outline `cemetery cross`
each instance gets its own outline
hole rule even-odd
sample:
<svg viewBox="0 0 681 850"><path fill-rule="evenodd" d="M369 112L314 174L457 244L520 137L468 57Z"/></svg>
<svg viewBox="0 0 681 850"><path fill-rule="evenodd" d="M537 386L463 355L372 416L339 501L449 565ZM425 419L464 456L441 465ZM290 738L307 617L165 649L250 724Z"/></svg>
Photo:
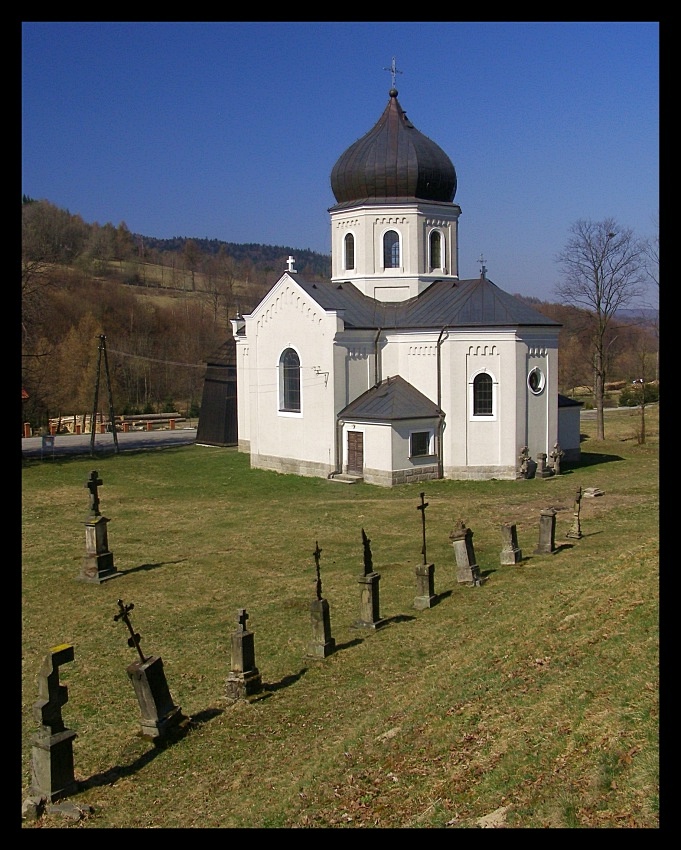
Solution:
<svg viewBox="0 0 681 850"><path fill-rule="evenodd" d="M322 587L320 573L320 556L322 551L318 545L318 541L316 541L316 546L315 550L313 554L315 560L316 572L316 589L317 599L320 600L322 599Z"/></svg>
<svg viewBox="0 0 681 850"><path fill-rule="evenodd" d="M99 508L100 501L98 495L98 490L97 488L103 484L103 480L98 477L98 472L93 470L85 484L84 487L88 489L90 493L90 515L96 517L101 515Z"/></svg>
<svg viewBox="0 0 681 850"><path fill-rule="evenodd" d="M423 546L422 545L423 565L427 565L426 546L425 514L425 509L427 508L429 503L425 502L424 501L425 492L421 492L420 495L421 500L421 504L417 506L417 510L421 510L422 520L422 526Z"/></svg>
<svg viewBox="0 0 681 850"><path fill-rule="evenodd" d="M134 607L133 603L125 605L120 598L117 603L120 609L120 613L114 616L114 621L123 620L127 627L130 633L127 644L131 647L135 647L143 664L147 661L142 652L140 646L141 637L139 633L135 633L129 618L129 613Z"/></svg>

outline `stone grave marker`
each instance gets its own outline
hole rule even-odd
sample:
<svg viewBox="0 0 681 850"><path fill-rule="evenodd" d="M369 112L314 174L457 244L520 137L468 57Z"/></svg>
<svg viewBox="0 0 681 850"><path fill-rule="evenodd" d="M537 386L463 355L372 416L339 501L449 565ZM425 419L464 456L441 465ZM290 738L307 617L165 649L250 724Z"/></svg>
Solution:
<svg viewBox="0 0 681 850"><path fill-rule="evenodd" d="M574 501L573 522L571 527L565 536L568 538L581 539L582 535L580 517L582 494L581 485L576 492Z"/></svg>
<svg viewBox="0 0 681 850"><path fill-rule="evenodd" d="M453 546L457 567L457 583L473 586L481 586L480 568L477 564L472 540L473 534L472 530L466 527L464 521L459 521L449 536Z"/></svg>
<svg viewBox="0 0 681 850"><path fill-rule="evenodd" d="M245 608L240 608L237 613L237 627L231 637L231 670L228 675L226 685L227 697L232 700L244 699L251 695L259 693L262 689L262 682L261 675L255 663L254 634L246 626L248 615Z"/></svg>
<svg viewBox="0 0 681 850"><path fill-rule="evenodd" d="M130 621L129 613L134 607L134 603L124 604L120 598L117 603L120 611L114 617L114 621L122 621L127 627L129 632L128 645L136 650L140 659L128 666L126 671L135 691L141 711L141 737L156 743L168 737L171 732L187 722L188 718L182 713L180 707L175 705L171 696L164 671L162 658L158 656L145 657L140 646L141 639L140 634L135 632Z"/></svg>
<svg viewBox="0 0 681 850"><path fill-rule="evenodd" d="M519 470L517 476L520 479L530 479L534 477L537 469L537 464L529 454L528 446L523 446L520 452L519 459Z"/></svg>
<svg viewBox="0 0 681 850"><path fill-rule="evenodd" d="M76 732L66 728L62 716L62 707L68 700L68 688L59 682L59 667L74 660L74 649L72 645L63 644L52 648L45 657L38 676L38 688L39 698L33 705L33 714L40 727L33 740L31 767L31 797L35 802L44 801L50 803L76 792L79 788L74 775L73 740L78 736Z"/></svg>
<svg viewBox="0 0 681 850"><path fill-rule="evenodd" d="M553 477L555 471L547 465L547 455L544 451L537 454L537 467L535 473L535 477L540 479Z"/></svg>
<svg viewBox="0 0 681 850"><path fill-rule="evenodd" d="M552 554L555 550L555 540L556 510L551 508L540 511L539 540L538 544L533 554Z"/></svg>
<svg viewBox="0 0 681 850"><path fill-rule="evenodd" d="M434 577L435 567L434 563L428 563L426 548L426 534L425 511L429 504L424 501L425 493L420 493L421 504L416 507L421 512L422 532L422 563L416 566L415 570L416 580L416 594L413 605L418 610L423 610L432 607L436 600L436 596L434 590Z"/></svg>
<svg viewBox="0 0 681 850"><path fill-rule="evenodd" d="M522 559L522 552L518 545L516 525L511 523L503 523L501 526L502 542L502 549L500 555L500 563L503 565L519 563Z"/></svg>
<svg viewBox="0 0 681 850"><path fill-rule="evenodd" d="M555 475L559 475L560 471L561 461L565 454L565 453L560 447L559 443L555 443L553 448L549 455L550 461Z"/></svg>
<svg viewBox="0 0 681 850"><path fill-rule="evenodd" d="M109 519L102 515L99 509L100 501L98 493L98 489L103 483L96 470L92 470L84 486L90 491L90 507L88 516L85 522L86 553L83 560L78 580L93 583L100 584L119 575L114 564L113 554L108 550L108 543L107 526Z"/></svg>
<svg viewBox="0 0 681 850"><path fill-rule="evenodd" d="M311 602L310 607L312 630L312 636L307 649L307 655L318 658L325 658L335 650L335 640L331 635L329 605L327 600L322 597L322 587L320 571L320 557L322 552L316 540L316 547L313 553L316 570L316 598Z"/></svg>
<svg viewBox="0 0 681 850"><path fill-rule="evenodd" d="M380 617L380 607L379 588L380 574L373 569L373 558L370 546L370 541L362 527L362 536L364 556L364 570L358 581L360 585L360 618L353 624L357 628L377 629L385 625L386 621Z"/></svg>

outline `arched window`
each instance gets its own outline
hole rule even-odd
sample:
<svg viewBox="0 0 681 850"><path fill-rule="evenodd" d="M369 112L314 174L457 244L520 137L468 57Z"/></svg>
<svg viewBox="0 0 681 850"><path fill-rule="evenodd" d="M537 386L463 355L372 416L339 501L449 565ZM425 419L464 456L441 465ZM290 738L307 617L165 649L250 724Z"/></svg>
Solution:
<svg viewBox="0 0 681 850"><path fill-rule="evenodd" d="M300 362L297 354L293 349L289 348L282 353L280 360L279 377L280 399L280 410L285 411L300 412L301 408L300 377Z"/></svg>
<svg viewBox="0 0 681 850"><path fill-rule="evenodd" d="M439 269L444 267L442 244L442 234L436 230L430 232L430 265L431 269Z"/></svg>
<svg viewBox="0 0 681 850"><path fill-rule="evenodd" d="M399 235L394 229L386 232L383 238L384 258L384 268L400 268L400 254Z"/></svg>
<svg viewBox="0 0 681 850"><path fill-rule="evenodd" d="M354 235L350 233L345 235L344 243L345 249L344 253L345 261L345 270L353 270L355 267L355 244Z"/></svg>
<svg viewBox="0 0 681 850"><path fill-rule="evenodd" d="M492 377L486 373L480 373L474 377L473 386L473 412L474 416L489 416L493 414L493 386Z"/></svg>

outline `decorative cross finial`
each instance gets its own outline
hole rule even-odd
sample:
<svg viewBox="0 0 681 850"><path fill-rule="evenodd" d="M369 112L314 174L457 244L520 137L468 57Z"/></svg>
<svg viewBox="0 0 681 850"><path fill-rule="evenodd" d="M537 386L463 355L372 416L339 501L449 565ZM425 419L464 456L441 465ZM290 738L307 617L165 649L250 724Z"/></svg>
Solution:
<svg viewBox="0 0 681 850"><path fill-rule="evenodd" d="M482 279L486 279L486 275L487 269L484 263L485 263L484 256L483 258L482 252L479 259L480 265L481 263L480 275Z"/></svg>
<svg viewBox="0 0 681 850"><path fill-rule="evenodd" d="M384 67L383 71L384 70L391 72L392 82L392 88L395 89L395 80L396 74L400 74L404 73L396 68L396 61L394 56L390 67Z"/></svg>
<svg viewBox="0 0 681 850"><path fill-rule="evenodd" d="M246 631L247 629L246 622L249 617L245 608L240 608L242 609L238 609L238 618L237 622L239 631Z"/></svg>
<svg viewBox="0 0 681 850"><path fill-rule="evenodd" d="M287 271L290 272L296 273L297 271L294 267L293 268L295 261L293 257L289 255L287 259L288 268Z"/></svg>

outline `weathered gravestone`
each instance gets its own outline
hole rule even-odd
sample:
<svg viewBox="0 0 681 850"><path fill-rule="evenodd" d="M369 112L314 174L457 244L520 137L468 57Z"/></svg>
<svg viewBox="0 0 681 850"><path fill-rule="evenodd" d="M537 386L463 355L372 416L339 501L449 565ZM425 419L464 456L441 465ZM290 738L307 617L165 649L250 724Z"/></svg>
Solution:
<svg viewBox="0 0 681 850"><path fill-rule="evenodd" d="M502 543L502 549L500 555L500 562L502 565L519 563L522 559L522 552L518 545L516 524L504 523L501 525Z"/></svg>
<svg viewBox="0 0 681 850"><path fill-rule="evenodd" d="M312 638L308 645L307 655L320 658L325 658L335 650L335 640L331 635L329 605L327 600L322 597L322 586L320 572L320 560L321 550L316 541L316 546L313 556L315 560L316 572L316 598L311 602L310 607L312 630Z"/></svg>
<svg viewBox="0 0 681 850"><path fill-rule="evenodd" d="M517 478L522 479L530 479L534 477L537 467L537 463L532 458L529 453L528 446L523 446L520 452L519 459L519 466Z"/></svg>
<svg viewBox="0 0 681 850"><path fill-rule="evenodd" d="M353 624L357 628L377 629L385 625L386 621L380 617L380 609L379 588L380 574L373 569L373 559L369 539L362 527L362 537L364 553L364 571L358 580L360 587L360 618Z"/></svg>
<svg viewBox="0 0 681 850"><path fill-rule="evenodd" d="M242 608L237 611L237 629L232 633L231 642L231 670L228 675L226 686L227 697L232 700L243 699L262 690L262 682L261 675L255 663L254 634L245 627L248 616L246 609Z"/></svg>
<svg viewBox="0 0 681 850"><path fill-rule="evenodd" d="M83 560L78 580L87 582L100 584L119 575L114 564L113 554L108 550L108 543L107 526L109 519L102 515L99 509L100 500L98 494L98 489L103 483L96 470L92 470L84 486L90 491L90 507L88 516L85 522L86 553Z"/></svg>
<svg viewBox="0 0 681 850"><path fill-rule="evenodd" d="M163 666L163 662L160 656L145 657L140 646L141 639L139 634L134 631L128 614L135 606L131 603L126 606L120 598L117 603L119 607L119 613L114 616L114 621L123 621L129 630L128 646L135 648L140 659L127 667L126 671L135 691L141 711L141 737L156 743L168 737L170 733L185 723L188 719L174 703L169 690Z"/></svg>
<svg viewBox="0 0 681 850"><path fill-rule="evenodd" d="M537 547L534 551L535 554L552 554L555 550L555 540L556 510L552 508L540 511L539 541Z"/></svg>
<svg viewBox="0 0 681 850"><path fill-rule="evenodd" d="M52 802L76 792L79 788L74 775L73 742L78 733L66 728L62 716L62 707L68 700L68 688L59 682L59 667L74 660L74 649L72 645L62 644L51 649L44 659L38 678L39 700L33 704L34 719L41 725L33 740L31 768L31 795L34 799Z"/></svg>
<svg viewBox="0 0 681 850"><path fill-rule="evenodd" d="M463 521L459 521L449 536L453 546L457 567L457 583L473 586L481 586L480 568L477 564L472 540L473 532L467 527Z"/></svg>
<svg viewBox="0 0 681 850"><path fill-rule="evenodd" d="M549 455L550 460L555 476L560 474L561 461L565 454L558 443L555 443L553 448Z"/></svg>
<svg viewBox="0 0 681 850"><path fill-rule="evenodd" d="M425 513L428 503L424 501L424 492L420 493L421 504L416 507L421 512L422 522L422 564L417 565L415 569L416 579L416 595L414 599L414 609L423 610L432 607L436 600L434 589L434 575L435 567L433 563L428 563L426 551L426 536Z"/></svg>
<svg viewBox="0 0 681 850"><path fill-rule="evenodd" d="M573 523L566 535L567 538L581 539L582 535L580 517L582 494L582 489L580 485L575 495L573 517Z"/></svg>
<svg viewBox="0 0 681 850"><path fill-rule="evenodd" d="M535 477L540 479L553 477L555 471L547 465L547 455L544 451L537 454L537 467L535 471Z"/></svg>

